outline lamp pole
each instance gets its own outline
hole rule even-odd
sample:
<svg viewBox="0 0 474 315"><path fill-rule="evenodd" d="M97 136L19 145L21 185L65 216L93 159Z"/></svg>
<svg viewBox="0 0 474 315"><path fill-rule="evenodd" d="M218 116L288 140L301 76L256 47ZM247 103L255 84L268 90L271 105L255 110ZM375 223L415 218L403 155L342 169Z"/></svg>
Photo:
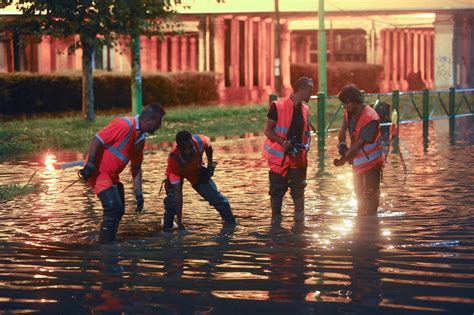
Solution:
<svg viewBox="0 0 474 315"><path fill-rule="evenodd" d="M274 69L274 73L275 89L277 93L280 97L282 93L281 89L282 85L281 76L281 55L280 32L280 21L279 4L279 0L274 0L275 8L275 22L276 20L275 27L275 50Z"/></svg>
<svg viewBox="0 0 474 315"><path fill-rule="evenodd" d="M324 0L319 0L319 8L318 12L319 18L318 41L318 86L319 92L323 92L327 95L327 48L325 27L324 8Z"/></svg>

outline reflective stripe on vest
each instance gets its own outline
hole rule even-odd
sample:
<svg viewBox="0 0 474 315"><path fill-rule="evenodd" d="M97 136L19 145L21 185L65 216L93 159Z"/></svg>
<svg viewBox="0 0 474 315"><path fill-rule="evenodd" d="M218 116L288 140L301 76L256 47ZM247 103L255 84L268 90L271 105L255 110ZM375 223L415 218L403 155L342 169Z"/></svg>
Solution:
<svg viewBox="0 0 474 315"><path fill-rule="evenodd" d="M129 159L120 151L126 146L130 139L133 129L133 125L130 119L126 117L121 118L121 119L128 123L129 129L126 136L122 141L116 148L112 146L109 144L105 144L105 148L112 154L125 163L128 163Z"/></svg>
<svg viewBox="0 0 474 315"><path fill-rule="evenodd" d="M277 127L274 127L273 131L276 133L280 133L287 134L289 130L289 128L279 126L275 126Z"/></svg>
<svg viewBox="0 0 474 315"><path fill-rule="evenodd" d="M294 107L293 101L289 98L279 99L274 102L278 115L277 125L273 129L277 136L284 139L288 139L288 134L291 124L293 115ZM282 165L285 159L285 150L282 145L277 142L267 138L263 150L263 157L270 162L277 165ZM303 128L302 141L304 145L309 145L310 141L310 133L308 130L308 118L309 108L306 104L302 104L302 113L304 124ZM306 159L306 150L303 154L303 159Z"/></svg>
<svg viewBox="0 0 474 315"><path fill-rule="evenodd" d="M379 149L367 155L364 154L362 157L357 158L353 159L353 165L356 166L361 166L365 164L367 164L373 161L382 155L382 148Z"/></svg>
<svg viewBox="0 0 474 315"><path fill-rule="evenodd" d="M193 138L197 143L198 144L200 153L202 153L204 149L204 144L202 140L199 136L200 135L195 134L192 136Z"/></svg>
<svg viewBox="0 0 474 315"><path fill-rule="evenodd" d="M372 143L367 143L353 156L353 169L355 172L362 173L378 166L383 166L384 162L383 157L382 144L380 130L378 127L375 134L375 141ZM372 108L368 107L364 107L363 111L358 118L356 125L351 136L351 142L354 143L359 140L361 131L366 125L372 121L378 121L379 119L377 113ZM345 118L347 123L350 124L347 113L345 113Z"/></svg>
<svg viewBox="0 0 474 315"><path fill-rule="evenodd" d="M264 145L264 150L268 152L270 154L272 154L279 157L283 158L285 152L282 150L273 149L267 144Z"/></svg>

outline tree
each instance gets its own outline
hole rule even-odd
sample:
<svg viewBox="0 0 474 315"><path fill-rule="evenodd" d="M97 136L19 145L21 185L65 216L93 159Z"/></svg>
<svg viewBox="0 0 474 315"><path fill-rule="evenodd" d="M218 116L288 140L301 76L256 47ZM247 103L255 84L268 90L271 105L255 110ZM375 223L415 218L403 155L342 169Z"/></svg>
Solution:
<svg viewBox="0 0 474 315"><path fill-rule="evenodd" d="M78 48L82 48L82 114L85 119L91 121L95 120L94 110L92 63L95 48L110 45L115 42L114 34L107 31L107 27L113 19L112 12L113 0L103 0L99 1L85 0L66 1L48 0L17 0L13 5L22 13L21 17L4 22L2 26L2 31L10 32L21 35L33 35L39 42L43 36L48 35L55 37L66 37L73 36L75 40L74 44L69 48L70 52Z"/></svg>
<svg viewBox="0 0 474 315"><path fill-rule="evenodd" d="M149 36L156 35L162 35L164 30L173 30L179 24L174 6L181 2L178 0L116 0L112 9L113 14L116 20L113 26L114 32L126 36L130 38L131 54L131 77L132 111L134 114L141 113L142 103L141 73L140 58L140 34Z"/></svg>
<svg viewBox="0 0 474 315"><path fill-rule="evenodd" d="M141 84L139 34L161 34L163 28L171 28L176 21L173 6L181 1L175 0L102 0L98 1L88 0L18 0L13 4L7 3L2 6L14 5L22 13L21 17L3 22L1 31L22 35L33 35L39 42L44 35L63 37L73 36L78 38L69 50L82 49L82 114L85 120L94 121L93 73L92 62L95 50L104 46L112 47L119 44L120 35L130 36L132 47L132 86L137 85L139 89L139 94L133 93L134 99L141 99Z"/></svg>

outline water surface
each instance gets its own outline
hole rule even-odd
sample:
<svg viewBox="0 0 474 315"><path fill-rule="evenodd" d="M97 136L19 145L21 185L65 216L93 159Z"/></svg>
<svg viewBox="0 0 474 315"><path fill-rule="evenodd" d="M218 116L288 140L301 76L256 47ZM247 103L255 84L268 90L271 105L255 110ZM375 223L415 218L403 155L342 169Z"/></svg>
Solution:
<svg viewBox="0 0 474 315"><path fill-rule="evenodd" d="M268 192L268 175L265 162L261 159L262 137L215 142L215 159L219 162L214 179L222 193L227 196L240 223L235 229L224 228L217 213L186 184L185 189L184 220L188 228L185 233L166 234L161 232L160 223L163 211L163 196L158 193L164 172L167 153L163 150L152 150L146 155L144 166L145 211L139 216L133 214L132 186L128 170L121 175L126 189L127 209L118 232L119 245L101 246L96 243L102 211L98 198L80 182L63 193L59 192L76 178L75 169L55 171L52 164L82 159L82 154L75 152L49 152L5 161L0 164L0 183L25 183L34 171L39 170L32 180L42 184L46 191L0 203L0 312L15 313L171 313L200 314L219 313L320 314L441 313L472 314L474 307L474 222L472 214L474 199L474 118L468 117L458 120L456 141L449 141L447 121L438 121L430 126L430 137L424 146L420 124L404 125L401 130L400 148L409 171L405 177L398 154L390 152L384 174L381 202L378 218L356 218L351 169L331 166L336 154L334 132L327 140L328 151L318 156L315 144L310 153L305 219L300 222L293 217L291 199L287 198L281 221L271 221Z"/></svg>

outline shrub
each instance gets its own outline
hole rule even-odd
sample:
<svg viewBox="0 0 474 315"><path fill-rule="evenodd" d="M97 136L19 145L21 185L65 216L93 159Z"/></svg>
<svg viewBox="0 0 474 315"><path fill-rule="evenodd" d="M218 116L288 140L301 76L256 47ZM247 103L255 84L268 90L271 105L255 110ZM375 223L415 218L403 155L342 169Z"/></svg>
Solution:
<svg viewBox="0 0 474 315"><path fill-rule="evenodd" d="M353 62L329 62L327 68L327 82L328 95L336 95L343 86L352 83L361 89L368 93L374 93L379 92L379 81L382 70L382 67L378 65L370 65L365 63ZM318 82L318 64L292 64L290 69L291 75L291 83L295 82L298 77L305 76L313 78L315 85L315 91L317 90Z"/></svg>
<svg viewBox="0 0 474 315"><path fill-rule="evenodd" d="M81 90L82 78L80 72L66 72L68 73L46 74L20 73L8 74L0 74L0 114L9 115L24 113L53 113L71 111L81 111ZM161 101L166 107L179 105L198 104L208 104L218 101L218 95L217 91L218 81L217 76L213 73L190 73L165 74L153 73L143 75L143 104ZM94 75L94 89L95 109L101 110L115 108L131 108L131 90L130 75L97 71Z"/></svg>

